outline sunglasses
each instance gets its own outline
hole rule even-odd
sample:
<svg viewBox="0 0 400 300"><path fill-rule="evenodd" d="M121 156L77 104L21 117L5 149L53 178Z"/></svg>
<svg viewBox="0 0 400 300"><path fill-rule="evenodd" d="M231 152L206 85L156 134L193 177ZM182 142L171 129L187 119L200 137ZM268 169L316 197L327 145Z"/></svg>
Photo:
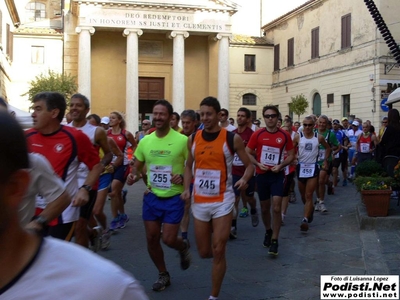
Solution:
<svg viewBox="0 0 400 300"><path fill-rule="evenodd" d="M385 121L383 121L382 124L387 124L387 122Z"/></svg>
<svg viewBox="0 0 400 300"><path fill-rule="evenodd" d="M269 119L275 118L279 115L275 114L266 114L265 116L264 114L264 118Z"/></svg>
<svg viewBox="0 0 400 300"><path fill-rule="evenodd" d="M226 116L226 114L219 114L222 116Z"/></svg>
<svg viewBox="0 0 400 300"><path fill-rule="evenodd" d="M146 126L151 124L149 123L142 123L142 126L146 125Z"/></svg>
<svg viewBox="0 0 400 300"><path fill-rule="evenodd" d="M312 127L315 125L313 124L309 124L303 123L303 127Z"/></svg>

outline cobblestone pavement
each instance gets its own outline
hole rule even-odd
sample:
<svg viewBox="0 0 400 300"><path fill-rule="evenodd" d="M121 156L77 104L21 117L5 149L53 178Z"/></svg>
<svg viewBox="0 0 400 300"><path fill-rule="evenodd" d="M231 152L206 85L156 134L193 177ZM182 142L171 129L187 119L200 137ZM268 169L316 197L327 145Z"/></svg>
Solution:
<svg viewBox="0 0 400 300"><path fill-rule="evenodd" d="M314 220L306 234L299 232L303 209L303 205L298 194L296 203L290 204L284 226L281 229L279 241L279 255L275 258L268 257L267 250L262 245L265 230L260 217L260 224L257 228L252 228L250 217L238 219L238 239L227 242L227 262L228 266L219 299L320 299L320 275L396 275L400 274L400 236L399 231L400 211L396 200L392 200L390 217L387 226L376 226L366 230L360 230L360 219L365 218L365 212L354 186L350 184L346 187L337 186L334 195L327 196L325 202L328 209L327 214L315 213ZM144 227L141 218L141 206L144 183L138 183L128 189L128 199L125 212L131 217L127 227L113 234L109 250L98 253L115 262L133 274L142 284L151 299L180 299L201 300L208 299L211 287L211 260L201 259L197 254L192 222L189 229L189 239L191 243L192 264L188 270L182 271L179 266L179 257L177 252L164 246L165 258L171 277L171 286L161 292L155 292L151 290L152 283L157 279L158 274L147 252L145 238ZM109 214L109 200L104 210Z"/></svg>

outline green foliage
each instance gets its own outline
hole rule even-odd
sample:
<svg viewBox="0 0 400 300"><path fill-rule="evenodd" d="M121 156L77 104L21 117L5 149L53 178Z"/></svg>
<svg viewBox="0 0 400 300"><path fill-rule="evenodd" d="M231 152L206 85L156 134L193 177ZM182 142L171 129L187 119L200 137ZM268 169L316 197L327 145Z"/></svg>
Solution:
<svg viewBox="0 0 400 300"><path fill-rule="evenodd" d="M390 188L394 183L394 182L393 178L385 176L359 176L354 180L354 184L355 184L358 191L365 190L385 190L390 189Z"/></svg>
<svg viewBox="0 0 400 300"><path fill-rule="evenodd" d="M58 92L62 94L66 99L69 103L70 97L77 91L76 77L69 74L63 74L50 70L46 73L42 73L34 78L36 79L29 82L30 86L28 92L24 93L22 96L28 95L31 102L35 95L41 92L48 91Z"/></svg>
<svg viewBox="0 0 400 300"><path fill-rule="evenodd" d="M291 101L289 104L289 110L298 116L298 122L300 119L300 115L304 114L309 105L309 104L306 97L302 94L301 94L294 97L291 97Z"/></svg>
<svg viewBox="0 0 400 300"><path fill-rule="evenodd" d="M356 177L363 176L369 177L374 176L379 176L388 175L384 173L386 172L383 168L379 163L374 160L368 160L366 161L365 161L360 164L358 164L355 170Z"/></svg>

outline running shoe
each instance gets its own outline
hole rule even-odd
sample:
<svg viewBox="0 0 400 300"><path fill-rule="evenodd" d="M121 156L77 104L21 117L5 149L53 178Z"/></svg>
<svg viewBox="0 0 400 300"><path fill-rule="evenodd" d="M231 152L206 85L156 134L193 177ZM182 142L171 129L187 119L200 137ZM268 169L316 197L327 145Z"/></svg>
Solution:
<svg viewBox="0 0 400 300"><path fill-rule="evenodd" d="M320 204L318 201L316 204L315 202L315 206L314 210L316 211L320 211L321 210L320 205Z"/></svg>
<svg viewBox="0 0 400 300"><path fill-rule="evenodd" d="M118 228L122 228L121 229L125 228L127 223L128 223L129 219L130 218L126 215L128 214L120 214L119 216L120 218L118 224L117 223Z"/></svg>
<svg viewBox="0 0 400 300"><path fill-rule="evenodd" d="M191 256L189 250L190 247L187 241L188 240L183 240L185 247L183 250L179 251L180 257L180 261L181 269L184 270L188 269L190 265L191 261Z"/></svg>
<svg viewBox="0 0 400 300"><path fill-rule="evenodd" d="M102 250L106 250L110 245L111 233L109 230L104 230L101 236L101 248Z"/></svg>
<svg viewBox="0 0 400 300"><path fill-rule="evenodd" d="M320 211L324 213L329 211L327 209L324 204L325 203L323 203L318 204L320 205Z"/></svg>
<svg viewBox="0 0 400 300"><path fill-rule="evenodd" d="M109 230L113 231L119 228L118 226L119 226L120 219L120 215L119 215L113 219L110 224Z"/></svg>
<svg viewBox="0 0 400 300"><path fill-rule="evenodd" d="M122 197L124 204L126 203L126 199L128 191L125 189L123 189L121 193L122 193Z"/></svg>
<svg viewBox="0 0 400 300"><path fill-rule="evenodd" d="M347 179L343 180L342 186L347 186L347 180L345 180Z"/></svg>
<svg viewBox="0 0 400 300"><path fill-rule="evenodd" d="M93 236L90 241L91 245L90 248L93 252L97 252L100 250L101 246L101 234L102 230L101 226L97 226L93 228Z"/></svg>
<svg viewBox="0 0 400 300"><path fill-rule="evenodd" d="M263 244L264 247L267 248L271 246L271 241L273 232L271 228L269 231L268 229L266 233L265 234Z"/></svg>
<svg viewBox="0 0 400 300"><path fill-rule="evenodd" d="M249 215L248 210L246 207L243 207L241 210L240 214L239 212L239 217L244 218L248 216Z"/></svg>
<svg viewBox="0 0 400 300"><path fill-rule="evenodd" d="M170 276L168 272L160 272L159 275L158 280L153 284L152 289L155 291L162 291L168 286L171 284L170 280Z"/></svg>
<svg viewBox="0 0 400 300"><path fill-rule="evenodd" d="M236 239L237 239L237 230L234 226L233 228L232 226L229 237L231 240Z"/></svg>
<svg viewBox="0 0 400 300"><path fill-rule="evenodd" d="M257 227L259 223L259 218L257 213L253 214L252 213L251 218L252 226L255 227Z"/></svg>
<svg viewBox="0 0 400 300"><path fill-rule="evenodd" d="M277 256L278 254L278 240L272 240L271 243L271 247L270 245L268 254L271 255Z"/></svg>
<svg viewBox="0 0 400 300"><path fill-rule="evenodd" d="M308 224L308 222L306 218L303 218L302 222L301 223L300 228L302 232L307 232L309 227Z"/></svg>
<svg viewBox="0 0 400 300"><path fill-rule="evenodd" d="M291 203L295 203L297 201L296 196L294 192L291 192L289 195L289 202Z"/></svg>

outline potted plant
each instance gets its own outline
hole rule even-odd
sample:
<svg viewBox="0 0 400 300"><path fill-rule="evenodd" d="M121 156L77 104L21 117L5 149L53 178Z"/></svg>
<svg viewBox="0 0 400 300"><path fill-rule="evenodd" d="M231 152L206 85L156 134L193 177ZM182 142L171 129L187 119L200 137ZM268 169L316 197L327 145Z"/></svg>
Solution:
<svg viewBox="0 0 400 300"><path fill-rule="evenodd" d="M359 192L361 193L363 202L365 204L368 216L373 217L380 217L387 216L388 214L390 203L390 198L392 191L391 187L394 183L393 178L387 176L380 164L372 160L370 161L366 161L357 166L356 171L356 178L354 182Z"/></svg>

